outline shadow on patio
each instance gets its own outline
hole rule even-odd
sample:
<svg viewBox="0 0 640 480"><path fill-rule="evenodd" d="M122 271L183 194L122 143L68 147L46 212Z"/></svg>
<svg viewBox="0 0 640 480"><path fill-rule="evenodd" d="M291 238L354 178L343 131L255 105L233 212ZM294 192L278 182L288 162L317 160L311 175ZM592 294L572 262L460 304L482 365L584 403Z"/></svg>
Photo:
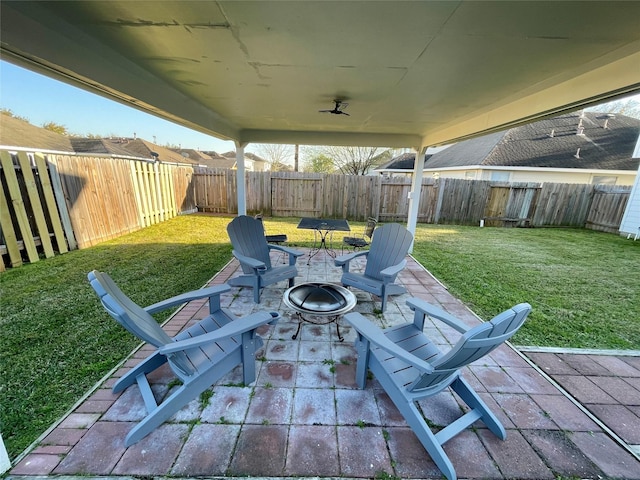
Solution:
<svg viewBox="0 0 640 480"><path fill-rule="evenodd" d="M355 366L354 333L343 321L340 328L346 340L339 343L334 325L304 325L296 341L291 338L298 325L294 315L282 302L283 283L265 288L260 306L253 303L252 290L235 288L223 296L223 304L239 316L258 310L278 310L284 315L277 325L260 331L266 343L256 382L250 386L238 386L241 379L237 370L213 387L213 395L205 401L194 401L140 442L125 449L124 436L144 415L144 404L135 386L116 396L109 391L115 380L149 353L150 347L142 347L117 371L95 389L41 439L9 473L13 476L49 475L218 477L250 476L255 477L438 478L442 476L377 381L370 381L364 391L354 385ZM609 477L640 479L640 462L606 426L590 415L521 354L506 344L464 371L464 375L507 428L507 441L501 442L480 423L451 440L444 446L460 478L507 478L552 479L558 477L600 478ZM412 259L399 277L409 294L390 298L384 317L374 314L380 300L355 289L358 301L355 309L383 327L412 320L412 313L404 302L411 294L442 307L472 326L479 322L476 316ZM447 424L461 412L457 399L448 390L420 405L434 426ZM301 256L297 281L339 281L340 269L333 266L333 260L321 252L307 265ZM203 300L185 305L164 327L171 335L179 331L193 318L201 318L208 310ZM152 378L157 395L164 395L171 387L172 374L165 368ZM630 391L640 390L640 363L626 364ZM234 259L211 282L218 285L238 273L238 264ZM459 334L439 324L436 343L451 344ZM551 355L531 354L538 363L548 361Z"/></svg>

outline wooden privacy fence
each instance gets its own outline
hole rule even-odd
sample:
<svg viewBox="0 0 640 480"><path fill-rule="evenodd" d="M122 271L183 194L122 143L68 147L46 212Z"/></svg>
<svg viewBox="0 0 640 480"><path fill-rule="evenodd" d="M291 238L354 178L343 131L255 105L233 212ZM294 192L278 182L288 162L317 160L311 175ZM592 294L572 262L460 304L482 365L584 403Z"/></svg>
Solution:
<svg viewBox="0 0 640 480"><path fill-rule="evenodd" d="M76 155L48 154L33 152L13 152L2 150L0 154L0 204L0 252L3 258L0 268L20 266L25 261L32 262L77 248L83 248L168 219L182 213L196 211L192 181L193 170L191 166L167 164L139 159Z"/></svg>
<svg viewBox="0 0 640 480"><path fill-rule="evenodd" d="M539 183L511 183L444 178L438 179L429 178L423 180L419 199L418 222L428 223L497 226L576 226L615 233L619 227L630 192L630 187L579 184ZM374 216L381 222L407 222L411 181L408 177L380 177L313 174L289 172L246 172L247 213L251 214L261 213L268 216L345 218L362 221ZM199 210L230 214L237 214L236 179L235 172L227 170L204 169L194 173L195 202Z"/></svg>
<svg viewBox="0 0 640 480"><path fill-rule="evenodd" d="M223 169L194 169L190 166L160 163L142 159L79 155L49 154L0 150L0 251L3 259L0 270L77 248L83 248L174 217L179 214L200 210L233 215L237 213L236 171ZM502 183L446 178L424 178L419 198L418 221L424 223L513 226L576 226L617 233L629 197L630 187L602 186L575 184ZM271 216L343 218L359 221L374 217L383 222L407 222L411 180L405 177L385 178L381 177L274 172L247 172L245 187L248 213Z"/></svg>

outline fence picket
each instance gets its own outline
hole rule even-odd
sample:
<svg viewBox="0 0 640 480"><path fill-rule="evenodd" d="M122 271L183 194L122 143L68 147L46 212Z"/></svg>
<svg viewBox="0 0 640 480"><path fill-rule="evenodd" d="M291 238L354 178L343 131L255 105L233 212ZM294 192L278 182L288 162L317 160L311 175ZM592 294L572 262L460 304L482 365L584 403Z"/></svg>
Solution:
<svg viewBox="0 0 640 480"><path fill-rule="evenodd" d="M12 156L6 151L0 151L0 162L5 173L5 177L9 194L22 239L30 263L37 262L39 258L34 238L27 213L27 212L14 166Z"/></svg>
<svg viewBox="0 0 640 480"><path fill-rule="evenodd" d="M0 192L0 235L4 243L0 248L3 258L2 270L6 265L19 266L24 260L37 261L39 253L51 256L53 235L59 252L84 247L169 219L178 214L202 210L234 215L237 211L237 172L229 169L203 169L187 166L102 156L46 155L24 152L14 160L10 152L2 149L0 156L3 177ZM523 226L575 226L611 232L618 230L631 188L572 184L502 183L446 178L423 178L417 213L419 222L478 225L481 219L496 217L500 225ZM279 216L311 216L364 221L368 217L375 217L382 222L406 222L408 217L408 193L412 185L409 177L392 178L286 172L246 172L247 213Z"/></svg>
<svg viewBox="0 0 640 480"><path fill-rule="evenodd" d="M47 210L53 231L59 253L67 253L68 249L60 217L56 203L47 165L45 158L42 154L35 153L34 158Z"/></svg>
<svg viewBox="0 0 640 480"><path fill-rule="evenodd" d="M77 243L65 197L65 192L63 188L55 156L49 156L47 159L47 164L49 168L51 183L56 204L60 217L60 219L69 250L74 250L78 248L78 244Z"/></svg>
<svg viewBox="0 0 640 480"><path fill-rule="evenodd" d="M26 152L18 152L18 160L23 177L36 229L46 258L50 258L54 256L53 248L44 212L33 171L31 161Z"/></svg>
<svg viewBox="0 0 640 480"><path fill-rule="evenodd" d="M0 188L0 228L6 245L6 249L9 255L10 265L13 267L17 267L23 264L17 238L10 213L6 197L3 188ZM0 270L5 271L4 262L0 262Z"/></svg>

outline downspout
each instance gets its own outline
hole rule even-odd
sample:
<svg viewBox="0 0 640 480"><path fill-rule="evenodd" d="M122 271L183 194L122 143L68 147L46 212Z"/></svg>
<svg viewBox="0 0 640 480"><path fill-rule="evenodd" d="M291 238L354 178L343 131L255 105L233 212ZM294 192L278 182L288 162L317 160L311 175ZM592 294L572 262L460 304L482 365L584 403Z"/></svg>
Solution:
<svg viewBox="0 0 640 480"><path fill-rule="evenodd" d="M238 209L237 216L246 215L247 212L246 207L245 174L245 166L244 149L247 144L243 144L236 142L236 165L237 169L236 174L237 203Z"/></svg>
<svg viewBox="0 0 640 480"><path fill-rule="evenodd" d="M407 228L415 238L415 234L419 207L419 201L421 192L426 150L427 147L421 145L419 149L415 149L416 157L415 155L414 169L412 177L412 181L411 190L408 195L409 203ZM412 243L408 253L412 253L413 249L413 241Z"/></svg>

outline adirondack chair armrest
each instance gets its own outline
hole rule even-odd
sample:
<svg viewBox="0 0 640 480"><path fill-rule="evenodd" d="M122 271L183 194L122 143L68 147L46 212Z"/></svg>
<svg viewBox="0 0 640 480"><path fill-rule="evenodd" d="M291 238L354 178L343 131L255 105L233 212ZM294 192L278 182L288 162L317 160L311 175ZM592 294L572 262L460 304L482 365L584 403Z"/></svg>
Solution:
<svg viewBox="0 0 640 480"><path fill-rule="evenodd" d="M407 262L405 258L401 262L393 266L388 267L380 271L380 273L383 277L386 283L393 280L397 274L405 268Z"/></svg>
<svg viewBox="0 0 640 480"><path fill-rule="evenodd" d="M360 251L354 252L344 255L337 257L334 261L336 267L342 267L343 272L349 272L349 262L356 258L360 256L365 256L369 254L368 250L364 251Z"/></svg>
<svg viewBox="0 0 640 480"><path fill-rule="evenodd" d="M419 312L424 316L425 315L442 321L461 333L465 333L471 328L452 315L440 308L426 302L426 301L413 297L407 300L407 305L413 310Z"/></svg>
<svg viewBox="0 0 640 480"><path fill-rule="evenodd" d="M264 272L267 268L265 263L261 261L251 257L246 256L241 254L235 250L233 250L232 253L238 260L242 264L248 265L250 267L260 272Z"/></svg>
<svg viewBox="0 0 640 480"><path fill-rule="evenodd" d="M249 331L254 330L263 325L277 321L280 317L279 312L268 312L262 311L247 316L229 323L214 331L188 339L178 341L159 347L158 352L164 355L198 347L239 335Z"/></svg>
<svg viewBox="0 0 640 480"><path fill-rule="evenodd" d="M217 296L219 297L221 294L230 290L228 285L224 284L200 289L181 294L145 307L144 310L151 314L161 311L174 306L179 305L198 299L205 298L209 298Z"/></svg>
<svg viewBox="0 0 640 480"><path fill-rule="evenodd" d="M372 344L384 350L395 357L400 359L410 365L417 368L426 373L431 373L435 370L432 365L398 346L386 337L381 329L374 325L360 313L350 313L345 315L344 319L354 327L358 333L362 337Z"/></svg>

